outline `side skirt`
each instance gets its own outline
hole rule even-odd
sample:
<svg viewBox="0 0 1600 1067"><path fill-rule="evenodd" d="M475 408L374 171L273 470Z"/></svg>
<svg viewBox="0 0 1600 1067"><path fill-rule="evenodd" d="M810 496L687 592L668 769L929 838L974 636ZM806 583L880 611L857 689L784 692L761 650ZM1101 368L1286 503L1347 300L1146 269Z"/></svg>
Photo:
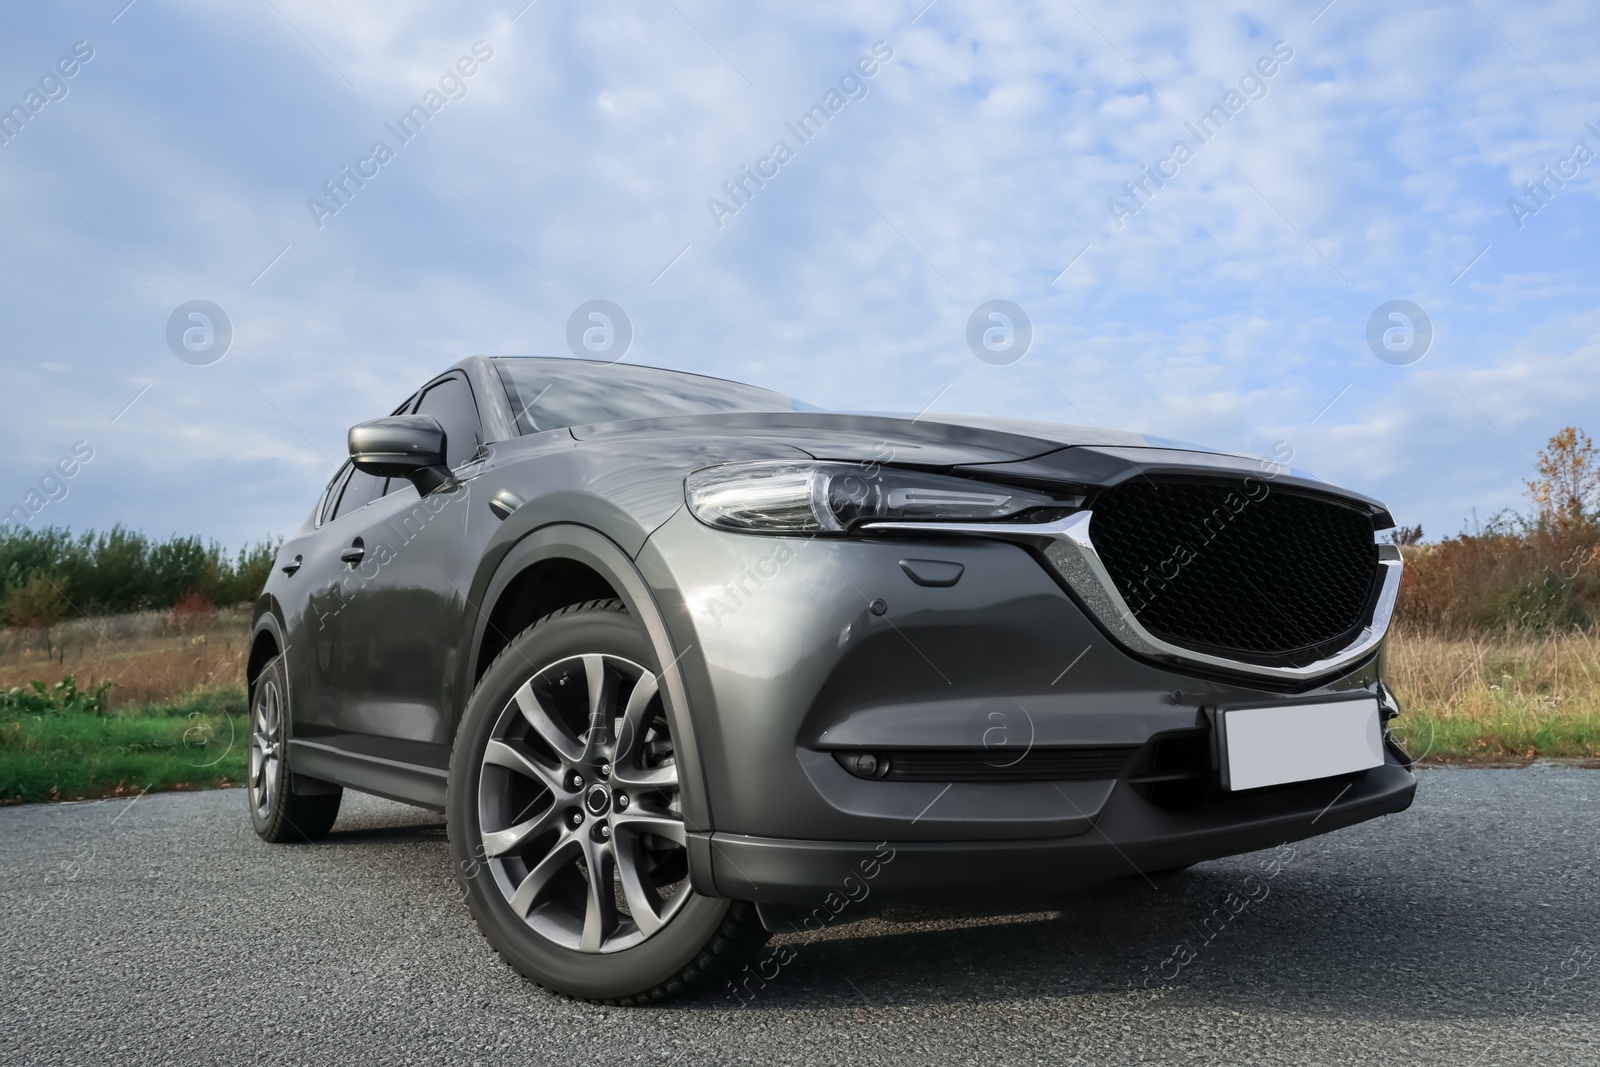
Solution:
<svg viewBox="0 0 1600 1067"><path fill-rule="evenodd" d="M298 738L290 740L290 764L295 774L330 782L349 788L440 812L445 811L448 771L354 752L313 741Z"/></svg>

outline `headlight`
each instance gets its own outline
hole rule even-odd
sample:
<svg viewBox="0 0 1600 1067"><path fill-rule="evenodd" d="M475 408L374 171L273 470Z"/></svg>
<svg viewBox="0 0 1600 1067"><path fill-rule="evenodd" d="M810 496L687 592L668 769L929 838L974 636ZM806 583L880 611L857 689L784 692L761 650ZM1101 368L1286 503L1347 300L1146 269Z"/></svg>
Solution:
<svg viewBox="0 0 1600 1067"><path fill-rule="evenodd" d="M1012 519L1043 509L1050 514L1026 515L1023 521L1051 518L1080 501L1062 500L1027 490L914 471L879 467L870 475L861 466L852 464L767 461L729 464L695 472L686 479L686 499L693 514L708 525L736 531L779 533L843 532L860 523L870 521L976 521Z"/></svg>

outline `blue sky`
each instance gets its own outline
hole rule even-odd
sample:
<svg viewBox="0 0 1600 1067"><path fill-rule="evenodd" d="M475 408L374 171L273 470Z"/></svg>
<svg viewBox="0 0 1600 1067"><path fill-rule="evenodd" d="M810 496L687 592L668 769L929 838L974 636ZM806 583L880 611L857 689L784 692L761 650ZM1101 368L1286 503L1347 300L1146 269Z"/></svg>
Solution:
<svg viewBox="0 0 1600 1067"><path fill-rule="evenodd" d="M629 361L717 374L784 390L829 408L960 412L1086 422L1269 455L1379 497L1434 538L1522 501L1531 460L1549 435L1569 423L1600 433L1599 158L1581 162L1574 143L1600 154L1600 15L1591 1L1454 0L1132 5L1100 0L1006 6L966 2L749 5L720 2L348 3L278 0L63 0L0 11L0 107L44 101L0 151L4 412L0 432L0 503L10 508L81 441L94 451L31 523L200 534L235 544L293 530L341 455L347 425L385 412L429 375L468 353L565 354L567 316L592 298L617 302L634 323ZM993 298L1019 304L1034 325L1028 354L1007 366L977 360L964 341L968 316ZM199 367L175 358L165 339L169 315L195 298L219 304L234 326L226 357ZM1391 299L1421 306L1434 333L1423 359L1394 366L1369 349L1368 318ZM873 51L891 52L807 144L786 129ZM426 126L404 145L387 129L479 43L480 60L448 82ZM333 215L307 206L346 166L377 170ZM756 165L778 171L731 216L706 203ZM39 84L80 41L94 53L70 77ZM1217 111L1203 144L1189 126ZM761 165L781 139L793 158ZM394 158L364 164L382 139ZM1142 205L1123 186L1146 180Z"/></svg>

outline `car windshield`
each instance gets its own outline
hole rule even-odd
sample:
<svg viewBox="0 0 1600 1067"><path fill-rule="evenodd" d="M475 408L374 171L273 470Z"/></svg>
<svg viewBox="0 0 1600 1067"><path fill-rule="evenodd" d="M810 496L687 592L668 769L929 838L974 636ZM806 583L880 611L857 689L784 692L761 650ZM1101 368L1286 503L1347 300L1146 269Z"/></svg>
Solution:
<svg viewBox="0 0 1600 1067"><path fill-rule="evenodd" d="M652 368L572 359L527 357L494 359L522 434L613 421L732 412L781 412L818 409L780 393L709 377Z"/></svg>

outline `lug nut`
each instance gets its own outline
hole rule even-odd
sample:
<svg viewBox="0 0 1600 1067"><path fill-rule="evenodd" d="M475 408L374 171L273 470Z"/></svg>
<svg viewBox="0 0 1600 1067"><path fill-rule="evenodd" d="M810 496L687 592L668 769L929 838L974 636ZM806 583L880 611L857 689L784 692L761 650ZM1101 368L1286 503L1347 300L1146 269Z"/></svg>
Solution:
<svg viewBox="0 0 1600 1067"><path fill-rule="evenodd" d="M629 804L629 799L627 794L620 792L616 794L614 802L615 806L618 810L625 810Z"/></svg>
<svg viewBox="0 0 1600 1067"><path fill-rule="evenodd" d="M570 823L575 829L583 824L583 814L579 811L573 811L570 816Z"/></svg>
<svg viewBox="0 0 1600 1067"><path fill-rule="evenodd" d="M582 789L584 785L584 780L580 774L574 771L569 775L568 782L568 788L573 791L577 791Z"/></svg>
<svg viewBox="0 0 1600 1067"><path fill-rule="evenodd" d="M600 765L599 770L599 776L603 778L608 778L611 772L611 765L608 761Z"/></svg>
<svg viewBox="0 0 1600 1067"><path fill-rule="evenodd" d="M610 825L602 823L599 827L599 833L601 838L609 838L611 835Z"/></svg>

